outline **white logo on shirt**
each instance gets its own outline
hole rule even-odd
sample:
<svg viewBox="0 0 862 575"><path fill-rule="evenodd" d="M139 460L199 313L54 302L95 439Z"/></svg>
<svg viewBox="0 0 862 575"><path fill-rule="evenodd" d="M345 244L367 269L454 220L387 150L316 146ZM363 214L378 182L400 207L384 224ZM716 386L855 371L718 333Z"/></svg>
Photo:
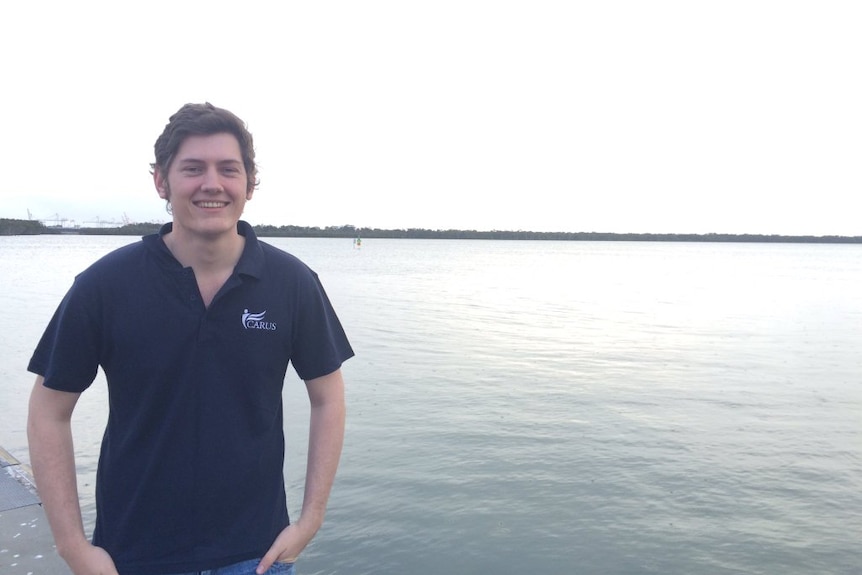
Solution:
<svg viewBox="0 0 862 575"><path fill-rule="evenodd" d="M276 323L264 321L266 310L258 313L250 313L248 309L245 309L242 315L242 324L245 329L251 329L268 330L273 331L277 329Z"/></svg>

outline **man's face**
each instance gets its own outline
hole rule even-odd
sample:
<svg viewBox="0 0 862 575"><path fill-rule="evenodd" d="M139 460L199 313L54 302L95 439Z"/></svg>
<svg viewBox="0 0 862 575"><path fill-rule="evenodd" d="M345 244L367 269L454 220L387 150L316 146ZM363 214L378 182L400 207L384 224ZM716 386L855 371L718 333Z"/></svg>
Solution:
<svg viewBox="0 0 862 575"><path fill-rule="evenodd" d="M175 232L211 237L226 233L236 233L236 224L242 214L246 201L252 198L252 190L247 190L247 176L242 159L239 143L233 135L224 133L203 136L189 136L182 142L166 174L156 169L154 179L160 197L170 200Z"/></svg>

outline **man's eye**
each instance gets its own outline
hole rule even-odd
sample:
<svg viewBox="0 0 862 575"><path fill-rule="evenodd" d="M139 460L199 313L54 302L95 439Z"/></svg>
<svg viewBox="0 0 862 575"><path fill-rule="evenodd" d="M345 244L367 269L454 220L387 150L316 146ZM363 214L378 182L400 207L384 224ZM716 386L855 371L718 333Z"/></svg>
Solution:
<svg viewBox="0 0 862 575"><path fill-rule="evenodd" d="M183 173L194 174L198 173L201 171L199 167L193 166L187 166L182 169Z"/></svg>

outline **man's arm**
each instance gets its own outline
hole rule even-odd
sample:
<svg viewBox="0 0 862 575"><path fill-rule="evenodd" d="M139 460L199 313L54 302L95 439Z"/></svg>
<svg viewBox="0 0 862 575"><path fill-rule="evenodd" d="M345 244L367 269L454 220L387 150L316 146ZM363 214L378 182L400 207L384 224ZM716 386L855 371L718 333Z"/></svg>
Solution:
<svg viewBox="0 0 862 575"><path fill-rule="evenodd" d="M325 376L306 381L311 409L307 469L301 517L281 533L258 566L257 573L262 574L276 561L293 562L315 535L323 523L326 507L337 469L343 444L345 416L344 383L340 369Z"/></svg>
<svg viewBox="0 0 862 575"><path fill-rule="evenodd" d="M71 429L71 416L80 394L58 391L45 387L43 377L39 376L31 393L27 428L31 462L38 492L54 536L58 551L76 575L104 574L108 575L117 573L112 560L104 550L91 545L85 536L78 497L74 450Z"/></svg>

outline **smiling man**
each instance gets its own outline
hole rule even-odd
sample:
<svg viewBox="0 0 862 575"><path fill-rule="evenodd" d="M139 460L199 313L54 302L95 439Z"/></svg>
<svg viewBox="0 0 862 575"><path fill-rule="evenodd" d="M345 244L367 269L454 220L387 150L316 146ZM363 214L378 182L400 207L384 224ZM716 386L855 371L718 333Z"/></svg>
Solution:
<svg viewBox="0 0 862 575"><path fill-rule="evenodd" d="M156 234L107 255L80 274L56 311L28 366L38 376L31 397L28 430L33 470L58 549L76 575L102 574L143 575L237 575L293 573L295 560L320 528L340 456L344 429L344 387L340 365L354 354L317 275L295 257L257 240L251 226L239 219L257 184L252 137L241 120L228 111L208 104L188 104L173 115L156 143L152 171L158 195L167 201L173 221ZM100 366L104 371L110 395L110 412L100 454L96 492L97 518L92 543L85 538L78 499L70 420L79 395L91 385ZM288 518L283 475L284 444L281 393L286 371L290 363L306 384L311 408L306 482L301 515L293 523Z"/></svg>

